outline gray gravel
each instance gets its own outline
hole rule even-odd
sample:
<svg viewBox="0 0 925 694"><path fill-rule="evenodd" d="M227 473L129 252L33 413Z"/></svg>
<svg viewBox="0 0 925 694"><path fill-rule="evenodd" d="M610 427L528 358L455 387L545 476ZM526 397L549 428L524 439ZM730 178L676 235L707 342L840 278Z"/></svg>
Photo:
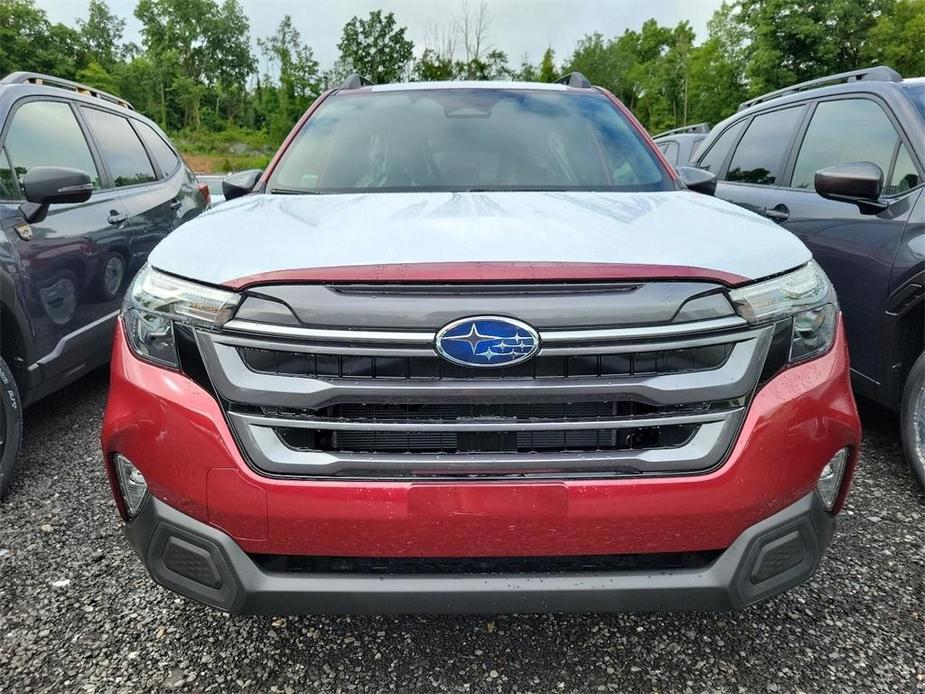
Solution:
<svg viewBox="0 0 925 694"><path fill-rule="evenodd" d="M0 691L222 691L413 692L436 691L487 692L662 692L925 691L925 508L895 439L895 420L870 405L863 410L867 438L861 466L834 544L817 576L808 584L747 611L732 614L455 617L232 618L185 601L150 582L124 540L100 461L98 437L107 384L105 373L96 373L28 412L23 463L7 503L0 508Z"/></svg>

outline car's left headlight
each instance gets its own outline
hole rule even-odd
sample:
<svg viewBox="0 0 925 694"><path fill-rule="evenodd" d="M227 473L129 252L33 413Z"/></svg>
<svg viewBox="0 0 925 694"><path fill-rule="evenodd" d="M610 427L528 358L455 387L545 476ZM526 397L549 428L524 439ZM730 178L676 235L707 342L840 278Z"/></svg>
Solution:
<svg viewBox="0 0 925 694"><path fill-rule="evenodd" d="M729 295L738 313L752 324L764 324L790 318L792 323L789 362L800 361L826 352L832 345L836 332L838 312L838 305L833 287L825 274L814 260L798 269L774 278L731 290Z"/></svg>
<svg viewBox="0 0 925 694"><path fill-rule="evenodd" d="M213 329L217 329L230 319L240 299L236 293L174 277L158 271L146 265L139 271L128 290L123 308L123 322L126 338L132 350L138 357L157 364L179 369L175 335L175 323Z"/></svg>

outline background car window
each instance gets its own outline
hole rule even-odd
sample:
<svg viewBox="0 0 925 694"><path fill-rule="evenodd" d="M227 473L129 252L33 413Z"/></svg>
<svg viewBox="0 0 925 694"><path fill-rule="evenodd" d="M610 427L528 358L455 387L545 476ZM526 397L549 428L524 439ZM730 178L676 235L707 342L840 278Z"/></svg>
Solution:
<svg viewBox="0 0 925 694"><path fill-rule="evenodd" d="M819 103L805 134L795 166L791 187L813 189L815 171L826 167L844 163L864 161L876 163L887 176L898 136L885 112L877 103L867 99L844 99Z"/></svg>
<svg viewBox="0 0 925 694"><path fill-rule="evenodd" d="M727 128L715 141L698 165L698 167L715 173L718 173L728 153L735 142L744 125L744 119Z"/></svg>
<svg viewBox="0 0 925 694"><path fill-rule="evenodd" d="M663 151L666 157L672 165L678 165L679 149L678 142L670 141L663 144L666 146Z"/></svg>
<svg viewBox="0 0 925 694"><path fill-rule="evenodd" d="M921 180L913 160L908 151L907 147L903 143L900 147L893 173L889 184L884 191L886 195L898 194L906 191L919 185Z"/></svg>
<svg viewBox="0 0 925 694"><path fill-rule="evenodd" d="M22 198L12 165L10 163L5 148L0 151L0 199L5 200L20 200Z"/></svg>
<svg viewBox="0 0 925 694"><path fill-rule="evenodd" d="M154 169L140 141L128 121L123 117L93 108L81 107L82 112L99 147L103 159L108 167L116 187L122 187L156 180Z"/></svg>
<svg viewBox="0 0 925 694"><path fill-rule="evenodd" d="M69 105L63 102L49 101L32 101L24 104L16 110L6 136L5 146L21 188L22 177L34 166L53 166L79 169L89 175L94 188L100 188L100 178L84 135Z"/></svg>
<svg viewBox="0 0 925 694"><path fill-rule="evenodd" d="M134 121L135 127L151 154L157 162L162 172L165 176L173 173L176 169L179 163L179 158L169 145L157 134L155 130L146 124L139 121Z"/></svg>
<svg viewBox="0 0 925 694"><path fill-rule="evenodd" d="M726 175L726 180L763 185L772 185L777 182L786 150L805 107L800 106L757 115L751 122L736 149Z"/></svg>

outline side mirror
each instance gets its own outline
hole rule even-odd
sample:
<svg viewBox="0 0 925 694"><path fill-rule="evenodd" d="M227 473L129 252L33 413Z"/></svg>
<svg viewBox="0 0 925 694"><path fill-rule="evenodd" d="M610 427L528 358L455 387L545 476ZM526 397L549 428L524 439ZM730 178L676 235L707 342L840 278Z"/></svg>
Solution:
<svg viewBox="0 0 925 694"><path fill-rule="evenodd" d="M68 204L85 202L91 197L93 189L90 177L86 172L76 169L57 167L33 167L24 176L22 182L27 202L19 208L28 223L40 223L46 216L50 204Z"/></svg>
<svg viewBox="0 0 925 694"><path fill-rule="evenodd" d="M690 190L708 195L714 195L717 187L717 178L715 174L706 170L688 166L681 166L676 169L682 181L686 186Z"/></svg>
<svg viewBox="0 0 925 694"><path fill-rule="evenodd" d="M814 179L814 186L817 193L823 198L857 204L863 214L875 214L887 208L889 204L880 199L883 186L883 173L879 166L870 162L854 162L829 167L816 171Z"/></svg>
<svg viewBox="0 0 925 694"><path fill-rule="evenodd" d="M253 169L231 174L222 180L222 188L225 200L231 200L240 197L249 193L253 190L263 173L262 169Z"/></svg>

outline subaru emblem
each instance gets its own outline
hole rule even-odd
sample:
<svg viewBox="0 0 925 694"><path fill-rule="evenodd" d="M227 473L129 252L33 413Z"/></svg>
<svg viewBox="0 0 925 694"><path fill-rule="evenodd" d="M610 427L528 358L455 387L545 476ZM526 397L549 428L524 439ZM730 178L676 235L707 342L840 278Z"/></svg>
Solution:
<svg viewBox="0 0 925 694"><path fill-rule="evenodd" d="M462 319L449 323L436 333L435 349L442 357L455 364L479 367L495 367L508 366L522 362L534 356L540 347L539 335L532 327L522 322L508 318L492 316L482 316Z"/></svg>

